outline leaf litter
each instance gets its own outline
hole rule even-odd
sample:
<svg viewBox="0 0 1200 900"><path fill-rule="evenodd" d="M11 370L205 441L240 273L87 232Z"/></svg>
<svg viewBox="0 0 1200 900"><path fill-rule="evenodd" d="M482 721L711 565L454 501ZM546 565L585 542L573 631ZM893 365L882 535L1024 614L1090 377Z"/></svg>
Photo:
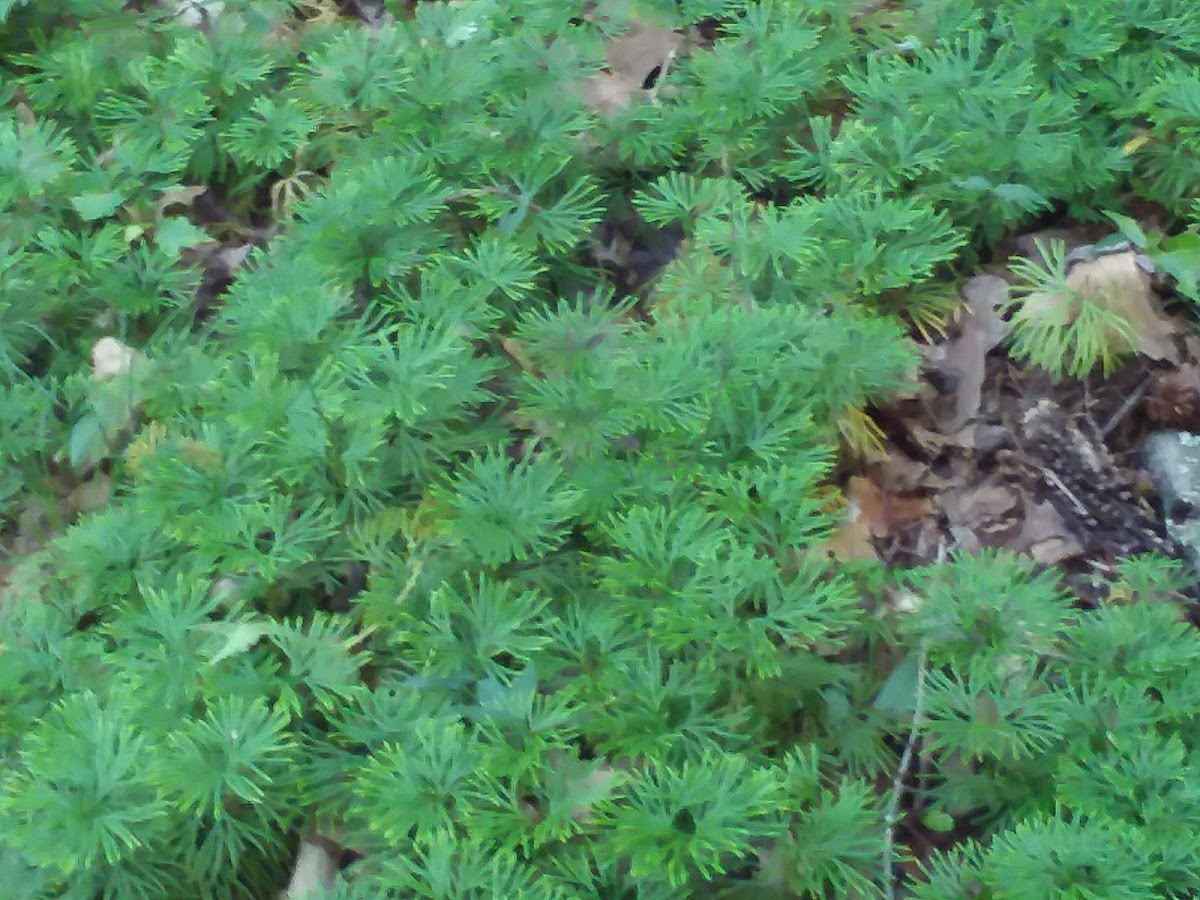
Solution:
<svg viewBox="0 0 1200 900"><path fill-rule="evenodd" d="M1186 339L1189 323L1164 312L1162 283L1135 247L1093 250L1094 234L1066 228L1017 237L1009 243L1008 256L962 285L960 312L945 340L923 346L923 380L917 393L872 411L888 436L883 448L866 462L866 472L845 484L846 508L842 524L825 550L837 559L877 559L900 566L929 564L950 546L969 552L996 547L1029 556L1039 564L1059 567L1067 578L1112 571L1113 561L1133 549L1161 547L1161 518L1154 508L1138 450L1153 427L1200 427L1200 344ZM1057 378L1015 360L1006 348L1017 315L1051 318L1065 328L1080 301L1098 304L1128 325L1125 364L1107 375L1095 371L1082 378ZM1022 263L1045 264L1037 255L1051 238L1070 250L1062 291L1027 292L1019 305L1013 299Z"/></svg>
<svg viewBox="0 0 1200 900"><path fill-rule="evenodd" d="M685 37L680 31L635 21L625 33L606 42L606 68L588 79L583 88L584 102L603 116L612 116L634 103L636 99L650 96L648 82L655 73L661 74L684 45Z"/></svg>

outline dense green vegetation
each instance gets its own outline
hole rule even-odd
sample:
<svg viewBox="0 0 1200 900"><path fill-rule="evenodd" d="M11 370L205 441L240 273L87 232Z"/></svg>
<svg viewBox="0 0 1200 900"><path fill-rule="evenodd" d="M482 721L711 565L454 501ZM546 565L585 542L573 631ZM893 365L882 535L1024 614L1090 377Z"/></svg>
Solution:
<svg viewBox="0 0 1200 900"><path fill-rule="evenodd" d="M858 5L838 0L394 3L371 28L329 2L126 3L122 0L0 1L0 510L9 557L0 608L0 891L5 898L267 897L282 889L310 828L348 851L332 897L877 897L1134 898L1200 894L1200 638L1170 601L1175 569L1148 559L1121 565L1110 589L1131 602L1080 610L1051 573L1009 553L959 554L912 572L831 560L822 547L841 515L833 473L873 436L864 407L914 383L918 337L938 331L956 305L956 282L1004 237L1052 212L1091 222L1153 202L1164 234L1190 236L1200 175L1200 7L1192 0L934 0ZM680 29L660 56L623 68L611 50L630 27ZM676 234L647 281L629 255Z"/></svg>

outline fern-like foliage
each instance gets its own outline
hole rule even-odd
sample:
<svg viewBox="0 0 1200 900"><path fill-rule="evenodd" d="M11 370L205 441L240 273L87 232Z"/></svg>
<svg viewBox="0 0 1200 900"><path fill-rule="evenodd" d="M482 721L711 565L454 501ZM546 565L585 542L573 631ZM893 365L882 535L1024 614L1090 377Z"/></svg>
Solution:
<svg viewBox="0 0 1200 900"><path fill-rule="evenodd" d="M1194 896L1197 637L1171 603L1180 573L1158 559L1121 561L1102 609L1079 610L1048 574L1002 554L961 555L905 575L835 564L821 551L837 524L836 478L880 436L872 405L909 386L921 358L911 336L945 321L959 268L1049 208L1093 218L1140 196L1182 220L1194 209L1199 8L1186 0L1108 0L1064 9L1049 0L883 4L693 0L587 5L515 2L342 4L261 0L0 2L0 515L5 560L0 614L0 896L17 898L270 897L285 887L300 843L313 830L349 851L326 894L333 897L884 897L912 872L905 836L936 825L958 849L924 854L913 896ZM1126 323L1102 303L1069 294L1062 248L1042 248L1042 263L1020 264L1012 350L1058 374L1110 368L1132 347ZM1195 293L1187 230L1153 247L1185 293ZM602 238L662 231L672 249L643 279L640 249ZM656 40L670 50L628 85L626 63ZM590 88L620 83L620 97L602 114L589 105ZM622 266L628 254L639 279L610 278L596 262ZM901 612L878 599L900 589L912 600ZM93 353L117 348L115 370Z"/></svg>

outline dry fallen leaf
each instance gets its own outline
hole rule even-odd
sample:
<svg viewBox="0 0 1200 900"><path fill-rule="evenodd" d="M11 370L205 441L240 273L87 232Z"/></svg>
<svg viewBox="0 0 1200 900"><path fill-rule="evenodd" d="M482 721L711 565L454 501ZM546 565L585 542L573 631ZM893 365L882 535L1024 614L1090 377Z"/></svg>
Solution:
<svg viewBox="0 0 1200 900"><path fill-rule="evenodd" d="M534 375L539 375L539 369L535 362L528 356L525 345L517 339L503 336L500 341L502 347L524 372Z"/></svg>
<svg viewBox="0 0 1200 900"><path fill-rule="evenodd" d="M611 115L630 105L641 92L646 81L656 69L662 70L670 57L683 45L684 35L672 29L635 23L625 33L608 41L606 48L608 70L591 77L584 86L584 102L602 115Z"/></svg>
<svg viewBox="0 0 1200 900"><path fill-rule="evenodd" d="M864 504L856 494L864 490L863 485L868 484L867 479L857 478L850 481L845 492L846 505L842 522L830 538L820 550L830 557L844 562L868 559L879 559L872 541L871 522L864 508Z"/></svg>
<svg viewBox="0 0 1200 900"><path fill-rule="evenodd" d="M942 423L942 430L949 434L959 431L978 411L982 395L987 354L1007 336L1009 328L1000 311L1008 301L1008 285L1003 279L992 275L979 275L969 281L962 289L967 312L963 319L958 336L930 351L928 360L953 386L953 406L947 421Z"/></svg>
<svg viewBox="0 0 1200 900"><path fill-rule="evenodd" d="M929 464L915 460L899 452L893 446L889 445L866 456L867 469L870 476L876 483L887 485L895 491L904 492L913 492L927 486L931 478Z"/></svg>
<svg viewBox="0 0 1200 900"><path fill-rule="evenodd" d="M862 507L864 517L873 535L879 537L887 536L896 529L920 520L932 514L932 506L928 498L891 492L883 489L869 478L852 478L850 489Z"/></svg>
<svg viewBox="0 0 1200 900"><path fill-rule="evenodd" d="M208 186L200 185L175 188L163 192L155 204L155 217L160 218L170 208L176 206L191 207L194 201L209 190Z"/></svg>
<svg viewBox="0 0 1200 900"><path fill-rule="evenodd" d="M630 104L633 98L641 88L640 84L624 80L608 72L598 72L585 83L583 94L585 104L604 116L611 116Z"/></svg>
<svg viewBox="0 0 1200 900"><path fill-rule="evenodd" d="M940 499L952 535L960 546L969 551L975 551L982 547L1005 546L1021 529L1025 503L1022 494L1014 487L995 479L970 486L954 488L943 493Z"/></svg>
<svg viewBox="0 0 1200 900"><path fill-rule="evenodd" d="M1131 329L1133 345L1129 348L1153 359L1179 362L1179 357L1174 338L1177 327L1162 314L1154 295L1151 276L1139 267L1136 252L1131 251L1103 255L1076 263L1067 274L1065 282L1073 295L1066 295L1052 291L1035 291L1025 296L1018 315L1021 319L1036 324L1069 325L1078 314L1080 300L1096 304L1123 319Z"/></svg>
<svg viewBox="0 0 1200 900"><path fill-rule="evenodd" d="M678 49L682 41L682 35L673 29L634 22L628 30L608 42L605 54L612 73L644 81L654 69L661 65L669 53Z"/></svg>
<svg viewBox="0 0 1200 900"><path fill-rule="evenodd" d="M1136 253L1131 251L1125 253L1105 255L1093 260L1076 264L1067 275L1067 284L1081 295L1102 303L1130 323L1137 336L1137 348L1142 354L1155 359L1177 361L1177 351L1173 338L1177 329L1173 323L1162 315L1153 292L1151 276L1139 267Z"/></svg>
<svg viewBox="0 0 1200 900"><path fill-rule="evenodd" d="M824 548L828 554L842 561L877 558L872 538L886 537L899 528L921 520L934 514L931 502L925 497L887 492L869 477L854 477L849 480L846 489L846 518Z"/></svg>
<svg viewBox="0 0 1200 900"><path fill-rule="evenodd" d="M101 509L107 505L113 493L113 486L111 477L105 473L97 472L88 479L77 485L66 498L65 502L68 507L77 513L84 513L93 512Z"/></svg>
<svg viewBox="0 0 1200 900"><path fill-rule="evenodd" d="M12 554L4 554L11 559L18 559L33 553L44 545L54 532L54 523L58 517L51 514L51 497L40 498L30 494L18 501L18 512L15 523L15 528L11 528L6 539L11 541L11 546L4 548L12 550Z"/></svg>
<svg viewBox="0 0 1200 900"><path fill-rule="evenodd" d="M1085 548L1071 532L1066 522L1050 502L1026 503L1024 519L1021 530L1009 543L1008 548L1019 553L1027 553L1040 564L1052 565L1081 554Z"/></svg>
<svg viewBox="0 0 1200 900"><path fill-rule="evenodd" d="M878 555L872 542L869 529L863 519L859 509L852 504L847 509L845 519L828 541L818 549L826 556L844 562L859 560L878 560Z"/></svg>

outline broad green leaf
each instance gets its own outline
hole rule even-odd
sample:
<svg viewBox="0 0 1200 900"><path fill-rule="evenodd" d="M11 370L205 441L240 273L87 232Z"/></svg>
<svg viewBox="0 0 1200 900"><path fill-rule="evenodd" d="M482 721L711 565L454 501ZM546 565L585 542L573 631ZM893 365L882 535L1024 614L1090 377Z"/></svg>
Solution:
<svg viewBox="0 0 1200 900"><path fill-rule="evenodd" d="M1150 247L1149 239L1138 223L1130 217L1110 211L1105 211L1104 215L1114 222L1123 238L1140 248Z"/></svg>
<svg viewBox="0 0 1200 900"><path fill-rule="evenodd" d="M106 449L106 442L99 418L94 413L88 413L79 420L72 430L68 448L70 466L76 469L96 461L102 457Z"/></svg>
<svg viewBox="0 0 1200 900"><path fill-rule="evenodd" d="M181 250L212 240L205 230L196 226L186 219L181 217L171 217L161 221L155 231L155 240L158 247L167 255L173 257L178 256Z"/></svg>
<svg viewBox="0 0 1200 900"><path fill-rule="evenodd" d="M106 191L104 192L90 192L78 195L70 200L71 204L83 219L93 221L109 217L117 210L125 199L123 195L114 191Z"/></svg>
<svg viewBox="0 0 1200 900"><path fill-rule="evenodd" d="M1151 254L1153 262L1165 273L1176 280L1180 293L1195 301L1200 301L1200 234L1185 232L1163 242L1161 251Z"/></svg>
<svg viewBox="0 0 1200 900"><path fill-rule="evenodd" d="M918 677L918 657L911 652L891 673L878 694L873 704L876 709L900 717L910 714L915 706L915 696Z"/></svg>
<svg viewBox="0 0 1200 900"><path fill-rule="evenodd" d="M273 626L268 622L240 621L231 623L217 623L205 629L224 639L224 643L209 657L209 663L214 665L226 659L246 652L265 636L272 631Z"/></svg>
<svg viewBox="0 0 1200 900"><path fill-rule="evenodd" d="M945 833L953 830L955 826L955 819L950 815L943 811L934 809L929 811L924 815L922 820L924 825L932 831Z"/></svg>

